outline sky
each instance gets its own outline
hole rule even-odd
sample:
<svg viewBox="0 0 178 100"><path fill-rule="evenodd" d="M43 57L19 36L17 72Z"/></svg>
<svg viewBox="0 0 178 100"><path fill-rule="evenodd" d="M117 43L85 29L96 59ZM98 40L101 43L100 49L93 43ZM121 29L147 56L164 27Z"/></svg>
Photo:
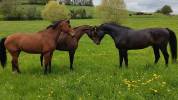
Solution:
<svg viewBox="0 0 178 100"><path fill-rule="evenodd" d="M166 5L166 4L171 6L173 10L173 11L174 14L178 14L178 0L124 0L126 5L127 9L131 11L135 11L150 12L154 12L158 9L159 9L165 5ZM99 5L100 4L101 0L94 0L94 4L97 5Z"/></svg>

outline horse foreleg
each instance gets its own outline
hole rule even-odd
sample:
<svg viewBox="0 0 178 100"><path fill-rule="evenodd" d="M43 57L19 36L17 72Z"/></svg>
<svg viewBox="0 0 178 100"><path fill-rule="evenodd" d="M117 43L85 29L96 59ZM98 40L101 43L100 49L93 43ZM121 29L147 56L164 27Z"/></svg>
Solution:
<svg viewBox="0 0 178 100"><path fill-rule="evenodd" d="M40 57L41 67L43 67L43 54L41 54Z"/></svg>
<svg viewBox="0 0 178 100"><path fill-rule="evenodd" d="M51 73L51 64L53 53L50 54L50 55L49 68L49 73Z"/></svg>
<svg viewBox="0 0 178 100"><path fill-rule="evenodd" d="M119 54L120 64L120 68L122 68L123 56L123 54L122 50L119 50Z"/></svg>
<svg viewBox="0 0 178 100"><path fill-rule="evenodd" d="M122 51L124 52L124 59L126 67L128 68L128 54L127 50Z"/></svg>
<svg viewBox="0 0 178 100"><path fill-rule="evenodd" d="M51 59L50 56L51 58L50 53L47 53L42 55L44 55L44 74L47 74L49 63Z"/></svg>
<svg viewBox="0 0 178 100"><path fill-rule="evenodd" d="M155 62L153 63L157 64L159 60L160 57L159 48L158 46L153 46L154 53L155 57Z"/></svg>
<svg viewBox="0 0 178 100"><path fill-rule="evenodd" d="M70 70L73 70L73 63L75 52L76 51L69 51L70 63Z"/></svg>

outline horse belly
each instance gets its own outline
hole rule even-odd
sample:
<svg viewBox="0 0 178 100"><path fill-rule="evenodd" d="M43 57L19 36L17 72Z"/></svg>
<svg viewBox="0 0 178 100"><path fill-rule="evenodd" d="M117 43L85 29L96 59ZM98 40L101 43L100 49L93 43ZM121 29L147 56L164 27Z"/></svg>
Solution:
<svg viewBox="0 0 178 100"><path fill-rule="evenodd" d="M141 41L137 40L133 42L128 44L128 48L131 49L143 49L151 45L152 44L151 40L144 38L146 39L139 40Z"/></svg>
<svg viewBox="0 0 178 100"><path fill-rule="evenodd" d="M36 39L27 40L29 39L25 40L21 40L24 41L20 43L19 46L22 51L29 53L41 53L42 51L42 42L41 44L40 40Z"/></svg>

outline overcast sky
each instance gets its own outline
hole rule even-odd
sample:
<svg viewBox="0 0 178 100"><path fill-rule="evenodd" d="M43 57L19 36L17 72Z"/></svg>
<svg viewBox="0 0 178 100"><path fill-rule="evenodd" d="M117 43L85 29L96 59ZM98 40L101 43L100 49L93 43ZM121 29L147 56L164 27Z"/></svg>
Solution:
<svg viewBox="0 0 178 100"><path fill-rule="evenodd" d="M151 12L155 12L158 8L159 10L162 6L166 5L166 4L171 6L175 14L178 14L178 0L124 0L126 4L128 10L132 11L136 11ZM100 4L101 0L94 0L94 4L96 5Z"/></svg>

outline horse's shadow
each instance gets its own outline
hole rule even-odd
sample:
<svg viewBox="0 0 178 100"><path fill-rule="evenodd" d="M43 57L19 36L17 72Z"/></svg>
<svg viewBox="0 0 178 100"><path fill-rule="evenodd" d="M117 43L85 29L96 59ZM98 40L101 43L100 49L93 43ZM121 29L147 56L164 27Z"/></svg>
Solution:
<svg viewBox="0 0 178 100"><path fill-rule="evenodd" d="M52 67L52 69L51 73L45 74L48 75L60 75L60 76L68 74L74 71L70 70L69 66L65 65L61 65L61 66L54 64L50 67ZM40 66L35 66L37 67L32 67L31 69L29 66L26 70L22 71L22 74L26 74L37 75L45 75L44 72L44 67Z"/></svg>

